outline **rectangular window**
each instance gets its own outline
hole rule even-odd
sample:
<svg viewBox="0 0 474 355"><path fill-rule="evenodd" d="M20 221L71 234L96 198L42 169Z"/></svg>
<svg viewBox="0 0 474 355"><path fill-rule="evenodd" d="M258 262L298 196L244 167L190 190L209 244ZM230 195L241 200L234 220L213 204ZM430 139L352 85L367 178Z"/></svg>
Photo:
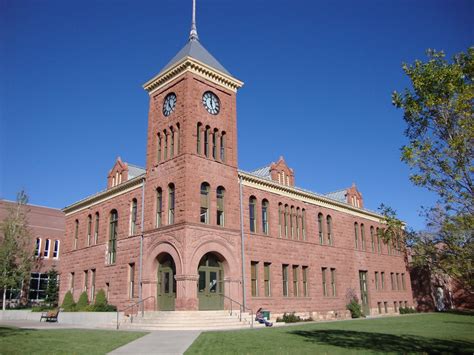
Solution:
<svg viewBox="0 0 474 355"><path fill-rule="evenodd" d="M402 286L403 290L406 290L405 275L404 273L401 274L402 282Z"/></svg>
<svg viewBox="0 0 474 355"><path fill-rule="evenodd" d="M331 286L332 296L335 297L336 295L336 269L334 268L332 268L330 269L331 273Z"/></svg>
<svg viewBox="0 0 474 355"><path fill-rule="evenodd" d="M93 269L91 271L91 285L90 300L91 302L94 301L95 297L95 287L96 271L97 270Z"/></svg>
<svg viewBox="0 0 474 355"><path fill-rule="evenodd" d="M381 302L377 302L378 309L378 313L381 314L382 314L382 303Z"/></svg>
<svg viewBox="0 0 474 355"><path fill-rule="evenodd" d="M251 291L252 297L257 297L258 295L258 262L252 261L251 264Z"/></svg>
<svg viewBox="0 0 474 355"><path fill-rule="evenodd" d="M385 313L388 313L388 302L384 302L384 309Z"/></svg>
<svg viewBox="0 0 474 355"><path fill-rule="evenodd" d="M381 272L381 289L384 290L385 288L385 272Z"/></svg>
<svg viewBox="0 0 474 355"><path fill-rule="evenodd" d="M298 272L298 268L300 268L296 265L293 265L292 269L293 271L293 295L294 297L298 297L299 295L299 285Z"/></svg>
<svg viewBox="0 0 474 355"><path fill-rule="evenodd" d="M380 237L378 234L378 227L377 230L377 245L378 253L380 254L382 253L382 249Z"/></svg>
<svg viewBox="0 0 474 355"><path fill-rule="evenodd" d="M73 295L74 291L75 275L74 271L73 273L72 271L70 274L70 282L69 289Z"/></svg>
<svg viewBox="0 0 474 355"><path fill-rule="evenodd" d="M391 280L391 288L393 292L395 289L395 276L393 272L391 274L390 272Z"/></svg>
<svg viewBox="0 0 474 355"><path fill-rule="evenodd" d="M134 295L135 283L135 263L130 263L129 266L129 297L130 299L134 298L135 294Z"/></svg>
<svg viewBox="0 0 474 355"><path fill-rule="evenodd" d="M309 296L308 283L308 266L304 266L302 267L303 279L303 295L304 297L308 297Z"/></svg>
<svg viewBox="0 0 474 355"><path fill-rule="evenodd" d="M217 225L222 226L224 226L225 221L224 218L225 214L224 213L224 196L225 192L224 188L218 186L217 191Z"/></svg>
<svg viewBox="0 0 474 355"><path fill-rule="evenodd" d="M288 295L288 265L282 265L282 270L283 292L283 296L287 297Z"/></svg>
<svg viewBox="0 0 474 355"><path fill-rule="evenodd" d="M53 252L53 257L54 259L58 259L59 257L59 245L60 241L59 240L55 240Z"/></svg>
<svg viewBox="0 0 474 355"><path fill-rule="evenodd" d="M36 239L35 253L35 257L40 257L41 255L41 239L39 238Z"/></svg>
<svg viewBox="0 0 474 355"><path fill-rule="evenodd" d="M379 290L379 273L377 272L375 272L375 289L378 290Z"/></svg>
<svg viewBox="0 0 474 355"><path fill-rule="evenodd" d="M46 239L45 244L44 252L43 254L45 258L49 258L50 250L50 239Z"/></svg>
<svg viewBox="0 0 474 355"><path fill-rule="evenodd" d="M48 273L30 273L30 279L28 299L31 300L36 300L36 301L45 299L47 286L48 282Z"/></svg>
<svg viewBox="0 0 474 355"><path fill-rule="evenodd" d="M398 291L401 290L400 285L400 274L398 273L396 273L396 287Z"/></svg>
<svg viewBox="0 0 474 355"><path fill-rule="evenodd" d="M394 312L398 312L397 301L395 301L393 302L394 306Z"/></svg>
<svg viewBox="0 0 474 355"><path fill-rule="evenodd" d="M270 272L270 268L271 264L269 263L264 263L264 279L265 295L266 297L270 297L271 295L271 285Z"/></svg>
<svg viewBox="0 0 474 355"><path fill-rule="evenodd" d="M328 295L327 290L326 278L326 274L327 268L323 267L325 268L322 268L322 284L323 296L327 296Z"/></svg>

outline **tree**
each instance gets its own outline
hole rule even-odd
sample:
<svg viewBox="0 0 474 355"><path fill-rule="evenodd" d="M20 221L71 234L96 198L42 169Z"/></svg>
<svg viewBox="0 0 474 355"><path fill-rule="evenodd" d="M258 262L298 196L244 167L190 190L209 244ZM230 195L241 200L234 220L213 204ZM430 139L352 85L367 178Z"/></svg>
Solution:
<svg viewBox="0 0 474 355"><path fill-rule="evenodd" d="M451 62L447 61L443 52L428 50L428 61L424 62L416 60L413 65L404 64L402 68L411 81L412 89L406 89L401 93L394 92L392 96L393 104L404 111L404 119L407 124L405 134L409 142L402 147L401 159L414 171L410 178L413 183L436 193L439 198L437 206L425 210L430 232L413 234L411 239L414 265L429 267L429 271L445 273L459 282L469 290L473 291L474 221L474 107L474 47L470 47L467 52L456 54Z"/></svg>
<svg viewBox="0 0 474 355"><path fill-rule="evenodd" d="M0 286L3 290L3 308L5 311L6 305L6 294L8 289L18 289L24 280L28 279L33 261L33 253L28 225L26 204L29 200L24 190L17 194L17 202L15 206L9 209L7 217L1 222L0 227L1 232L0 239Z"/></svg>
<svg viewBox="0 0 474 355"><path fill-rule="evenodd" d="M46 301L49 305L50 307L54 307L58 305L59 290L58 277L58 273L53 267L48 273L48 282L46 292Z"/></svg>
<svg viewBox="0 0 474 355"><path fill-rule="evenodd" d="M76 302L75 304L73 296L70 290L65 295L63 300L62 307L66 312L71 312L75 311L76 307Z"/></svg>
<svg viewBox="0 0 474 355"><path fill-rule="evenodd" d="M76 305L76 310L79 311L85 311L87 307L89 304L88 296L86 291L85 291L81 293L81 294Z"/></svg>

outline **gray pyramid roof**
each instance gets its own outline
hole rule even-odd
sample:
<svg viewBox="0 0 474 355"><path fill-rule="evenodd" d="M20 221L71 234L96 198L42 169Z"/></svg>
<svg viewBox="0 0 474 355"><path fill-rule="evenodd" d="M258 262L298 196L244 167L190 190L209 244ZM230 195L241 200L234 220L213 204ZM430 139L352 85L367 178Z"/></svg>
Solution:
<svg viewBox="0 0 474 355"><path fill-rule="evenodd" d="M329 193L324 194L324 196L342 202L346 202L347 204L347 189L343 189Z"/></svg>
<svg viewBox="0 0 474 355"><path fill-rule="evenodd" d="M199 40L193 38L189 40L187 44L181 49L161 71L159 75L163 73L179 62L184 58L188 56L193 58L205 64L226 74L231 76L231 74L200 44Z"/></svg>

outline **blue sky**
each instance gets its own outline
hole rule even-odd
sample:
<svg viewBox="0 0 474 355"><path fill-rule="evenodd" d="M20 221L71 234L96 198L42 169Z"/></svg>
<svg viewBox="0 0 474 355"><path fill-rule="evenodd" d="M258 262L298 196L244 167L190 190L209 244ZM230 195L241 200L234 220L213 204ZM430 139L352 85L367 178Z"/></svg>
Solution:
<svg viewBox="0 0 474 355"><path fill-rule="evenodd" d="M246 83L238 95L239 165L244 171L259 168L283 155L295 172L297 185L318 192L329 192L356 183L363 194L366 207L375 210L382 202L395 208L401 218L416 229L424 228L424 220L419 216L420 206L434 204L435 196L409 182L409 170L400 160L400 147L404 144L402 112L391 106L391 91L405 88L409 83L401 69L401 63L425 58L426 48L443 49L450 57L474 44L474 2L455 0L352 1L268 0L197 0L197 24L201 43L236 77ZM0 0L0 198L14 199L17 191L23 188L29 193L31 203L60 208L105 188L107 173L118 155L128 162L145 166L148 96L140 86L157 73L186 43L190 25L191 0L28 0Z"/></svg>

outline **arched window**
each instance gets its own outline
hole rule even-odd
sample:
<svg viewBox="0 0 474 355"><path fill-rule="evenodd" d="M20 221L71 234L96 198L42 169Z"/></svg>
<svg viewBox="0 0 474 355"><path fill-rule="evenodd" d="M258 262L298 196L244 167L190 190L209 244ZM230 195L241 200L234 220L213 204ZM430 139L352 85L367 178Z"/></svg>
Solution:
<svg viewBox="0 0 474 355"><path fill-rule="evenodd" d="M209 184L205 182L201 184L200 191L201 200L200 211L200 222L202 223L209 224L209 196L210 188Z"/></svg>
<svg viewBox="0 0 474 355"><path fill-rule="evenodd" d="M36 238L35 253L35 257L40 257L41 255L41 238Z"/></svg>
<svg viewBox="0 0 474 355"><path fill-rule="evenodd" d="M224 187L220 186L219 186L216 191L217 211L217 225L222 226L226 225L225 224L225 191Z"/></svg>
<svg viewBox="0 0 474 355"><path fill-rule="evenodd" d="M324 214L320 213L318 215L318 231L319 241L322 246L324 244L323 219L323 215Z"/></svg>
<svg viewBox="0 0 474 355"><path fill-rule="evenodd" d="M365 237L365 228L364 224L362 224L360 225L361 239L361 249L365 251L366 250Z"/></svg>
<svg viewBox="0 0 474 355"><path fill-rule="evenodd" d="M87 246L90 246L91 242L92 224L92 217L89 213L88 217L87 230Z"/></svg>
<svg viewBox="0 0 474 355"><path fill-rule="evenodd" d="M359 247L359 227L357 222L355 222L354 225L354 231L355 245L355 249L358 249Z"/></svg>
<svg viewBox="0 0 474 355"><path fill-rule="evenodd" d="M174 127L170 127L170 158L172 158L174 157L175 141L175 132L173 128Z"/></svg>
<svg viewBox="0 0 474 355"><path fill-rule="evenodd" d="M49 258L50 252L50 239L46 239L45 244L44 252L43 255L45 258Z"/></svg>
<svg viewBox="0 0 474 355"><path fill-rule="evenodd" d="M284 214L283 207L282 203L279 203L278 208L278 218L279 232L279 236L281 239L283 232L283 226Z"/></svg>
<svg viewBox="0 0 474 355"><path fill-rule="evenodd" d="M377 245L378 253L382 254L382 249L380 236L380 232L378 227L377 226L376 231Z"/></svg>
<svg viewBox="0 0 474 355"><path fill-rule="evenodd" d="M208 126L207 125L204 134L204 154L208 159L209 157L209 143L210 127Z"/></svg>
<svg viewBox="0 0 474 355"><path fill-rule="evenodd" d="M95 218L94 235L94 244L96 245L98 243L99 227L99 212L96 212L95 214Z"/></svg>
<svg viewBox="0 0 474 355"><path fill-rule="evenodd" d="M156 190L156 227L161 227L162 225L162 220L163 202L163 197L162 190L159 186Z"/></svg>
<svg viewBox="0 0 474 355"><path fill-rule="evenodd" d="M284 230L285 238L288 238L288 225L289 211L289 207L286 203L285 207L284 216Z"/></svg>
<svg viewBox="0 0 474 355"><path fill-rule="evenodd" d="M76 218L75 225L74 239L73 248L74 250L77 249L78 243L79 224L79 220L77 219Z"/></svg>
<svg viewBox="0 0 474 355"><path fill-rule="evenodd" d="M175 218L175 185L171 182L168 186L168 224L170 225L174 224Z"/></svg>
<svg viewBox="0 0 474 355"><path fill-rule="evenodd" d="M168 134L166 130L163 131L164 139L164 149L163 160L167 160L168 156Z"/></svg>
<svg viewBox="0 0 474 355"><path fill-rule="evenodd" d="M199 123L197 125L197 133L196 131L197 138L196 142L197 144L196 148L197 154L201 154L201 133L202 125L203 124Z"/></svg>
<svg viewBox="0 0 474 355"><path fill-rule="evenodd" d="M217 158L217 129L215 129L212 134L212 158L216 160Z"/></svg>
<svg viewBox="0 0 474 355"><path fill-rule="evenodd" d="M158 133L157 136L157 162L158 164L161 160L162 148L162 138L160 133Z"/></svg>
<svg viewBox="0 0 474 355"><path fill-rule="evenodd" d="M371 245L372 252L375 252L375 243L374 232L374 228L372 225L370 228Z"/></svg>
<svg viewBox="0 0 474 355"><path fill-rule="evenodd" d="M54 244L53 253L53 257L54 259L58 259L59 257L59 246L60 242L59 240L55 240Z"/></svg>
<svg viewBox="0 0 474 355"><path fill-rule="evenodd" d="M118 214L116 210L115 209L110 212L109 233L108 256L108 264L114 264L116 260L117 235L118 233Z"/></svg>
<svg viewBox="0 0 474 355"><path fill-rule="evenodd" d="M300 234L301 216L300 209L298 206L296 209L295 222L296 220L296 237L298 241L300 238Z"/></svg>
<svg viewBox="0 0 474 355"><path fill-rule="evenodd" d="M135 235L136 233L137 213L137 199L134 198L132 201L130 209L130 235Z"/></svg>
<svg viewBox="0 0 474 355"><path fill-rule="evenodd" d="M291 239L294 239L295 233L295 210L294 206L291 206L290 209L290 227Z"/></svg>
<svg viewBox="0 0 474 355"><path fill-rule="evenodd" d="M327 237L328 245L333 245L332 228L332 217L329 215L327 215L326 220L326 225L327 225L326 229L327 233Z"/></svg>
<svg viewBox="0 0 474 355"><path fill-rule="evenodd" d="M262 202L262 232L267 235L269 234L269 225L268 210L269 204L268 200L264 199Z"/></svg>
<svg viewBox="0 0 474 355"><path fill-rule="evenodd" d="M225 143L226 133L224 132L222 132L220 139L220 160L223 162L225 162L226 159L225 154Z"/></svg>
<svg viewBox="0 0 474 355"><path fill-rule="evenodd" d="M302 224L301 229L302 227L302 232L303 240L306 240L306 210L304 209L302 209Z"/></svg>
<svg viewBox="0 0 474 355"><path fill-rule="evenodd" d="M250 232L256 233L255 232L257 231L256 218L256 205L257 201L255 197L253 196L252 195L249 199L249 222Z"/></svg>

